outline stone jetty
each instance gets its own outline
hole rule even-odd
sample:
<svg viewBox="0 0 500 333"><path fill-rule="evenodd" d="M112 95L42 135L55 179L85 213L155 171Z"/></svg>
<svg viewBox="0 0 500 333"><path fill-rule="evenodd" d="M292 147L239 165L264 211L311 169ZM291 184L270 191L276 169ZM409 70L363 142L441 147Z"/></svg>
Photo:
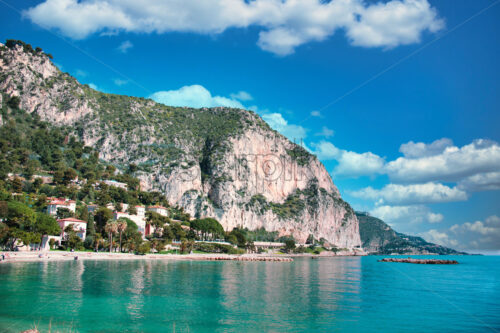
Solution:
<svg viewBox="0 0 500 333"><path fill-rule="evenodd" d="M215 256L192 257L188 259L194 260L198 260L219 261L226 261L230 260L235 261L255 261L278 262L293 262L293 259L288 257L261 256L241 256L221 255L217 255Z"/></svg>
<svg viewBox="0 0 500 333"><path fill-rule="evenodd" d="M455 260L451 260L433 259L424 259L404 258L384 258L380 260L377 261L382 262L397 262L404 263L423 264L457 264L459 263Z"/></svg>

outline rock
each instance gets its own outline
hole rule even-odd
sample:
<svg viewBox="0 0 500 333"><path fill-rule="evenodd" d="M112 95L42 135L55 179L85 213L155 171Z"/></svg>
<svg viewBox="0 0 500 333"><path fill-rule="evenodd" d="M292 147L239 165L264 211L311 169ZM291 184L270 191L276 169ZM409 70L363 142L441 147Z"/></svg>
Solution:
<svg viewBox="0 0 500 333"><path fill-rule="evenodd" d="M0 74L7 76L0 84L0 91L8 96L20 96L22 109L37 114L44 120L58 126L67 126L88 145L99 149L100 158L116 165L126 166L131 163L147 166L135 175L141 180L141 189L162 191L173 206L179 205L194 217L215 217L227 231L239 226L253 230L260 228L277 232L280 236L291 235L300 243L304 243L310 234L318 240L322 239L339 248L352 249L361 245L358 221L352 208L341 197L328 172L319 160L304 149L270 128L257 114L246 110L226 108L207 108L197 109L168 107L148 99L104 94L81 84L67 73L62 73L46 56L24 52L21 46L12 48L0 47Z"/></svg>
<svg viewBox="0 0 500 333"><path fill-rule="evenodd" d="M404 263L423 264L457 264L459 263L455 260L451 260L433 259L423 259L403 258L385 258L377 261L382 262L397 262Z"/></svg>

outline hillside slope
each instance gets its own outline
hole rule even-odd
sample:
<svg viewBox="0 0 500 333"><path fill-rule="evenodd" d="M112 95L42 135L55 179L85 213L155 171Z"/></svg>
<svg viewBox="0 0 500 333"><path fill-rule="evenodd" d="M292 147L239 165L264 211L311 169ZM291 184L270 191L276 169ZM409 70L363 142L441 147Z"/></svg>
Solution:
<svg viewBox="0 0 500 333"><path fill-rule="evenodd" d="M441 255L452 254L466 254L439 245L427 242L423 238L415 236L411 236L396 232L388 225L383 221L377 218L371 216L366 213L356 212L359 223L360 235L364 250L371 254L437 254Z"/></svg>
<svg viewBox="0 0 500 333"><path fill-rule="evenodd" d="M85 143L99 150L100 158L123 170L133 164L137 166L136 176L141 180L143 190L158 190L164 193L171 204L181 206L195 217L216 217L227 231L239 226L253 230L262 227L269 231L278 231L280 235L292 235L300 242L304 242L311 233L317 239L324 239L336 247L353 248L361 245L357 218L353 210L341 197L329 174L317 158L272 129L255 113L245 110L226 108L208 108L196 109L165 106L148 99L102 93L82 84L66 73L62 73L41 50L34 50L21 42L11 42L6 46L0 44L0 91L8 98L19 95L21 108L57 126L66 126Z"/></svg>

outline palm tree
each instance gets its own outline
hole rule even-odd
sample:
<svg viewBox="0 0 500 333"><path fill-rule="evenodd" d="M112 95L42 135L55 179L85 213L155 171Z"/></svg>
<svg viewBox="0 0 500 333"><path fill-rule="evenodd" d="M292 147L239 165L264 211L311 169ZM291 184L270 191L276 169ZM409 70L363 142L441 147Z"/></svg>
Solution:
<svg viewBox="0 0 500 333"><path fill-rule="evenodd" d="M114 221L108 221L105 226L105 231L108 232L109 238L109 242L110 246L109 250L110 254L112 252L112 248L113 240L112 242L113 234L117 232L118 228L118 224Z"/></svg>
<svg viewBox="0 0 500 333"><path fill-rule="evenodd" d="M96 252L98 252L99 246L101 245L102 241L102 237L100 233L96 233L94 237L94 243Z"/></svg>
<svg viewBox="0 0 500 333"><path fill-rule="evenodd" d="M122 234L127 228L127 222L123 220L119 220L117 223L117 229L119 233L119 247L121 253L122 251Z"/></svg>

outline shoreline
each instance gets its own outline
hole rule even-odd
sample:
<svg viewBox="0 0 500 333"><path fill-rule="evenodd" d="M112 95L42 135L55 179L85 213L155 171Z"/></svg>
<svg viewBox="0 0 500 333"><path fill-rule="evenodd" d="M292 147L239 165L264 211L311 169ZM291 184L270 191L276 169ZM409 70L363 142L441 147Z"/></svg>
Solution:
<svg viewBox="0 0 500 333"><path fill-rule="evenodd" d="M316 255L312 254L244 254L238 255L210 253L174 254L151 254L139 255L128 253L90 252L68 252L58 251L40 252L36 251L30 252L16 252L4 251L6 258L0 264L27 262L73 261L77 258L78 261L83 260L111 260L115 261L122 260L149 260L153 261L160 260L209 261L255 261L278 262L293 262L293 258L304 257L319 258L332 257L361 256L349 253L343 254L338 254L328 253Z"/></svg>

